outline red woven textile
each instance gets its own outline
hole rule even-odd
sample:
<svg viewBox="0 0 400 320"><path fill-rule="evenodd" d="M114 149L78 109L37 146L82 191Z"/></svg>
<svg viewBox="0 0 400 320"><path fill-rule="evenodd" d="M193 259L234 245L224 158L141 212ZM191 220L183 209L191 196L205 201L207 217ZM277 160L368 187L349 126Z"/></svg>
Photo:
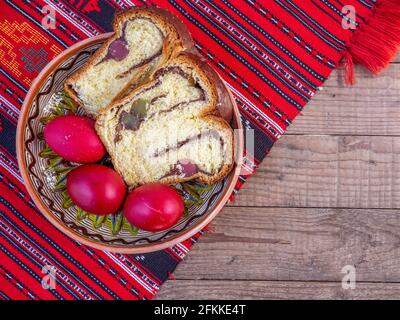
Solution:
<svg viewBox="0 0 400 320"><path fill-rule="evenodd" d="M381 4L373 0L276 0L218 1L196 0L163 1L97 0L48 0L16 1L2 0L0 14L0 281L0 299L151 299L201 234L167 250L138 256L114 254L93 249L80 244L64 235L49 223L34 205L25 188L18 169L15 151L15 131L20 109L32 81L47 63L66 48L79 41L109 30L114 11L141 4L154 5L165 8L181 17L192 33L197 49L221 75L231 89L240 108L244 126L255 133L255 154L247 153L244 167L250 171L257 166L307 103L347 52L347 47L351 44L356 62L362 62L369 53L358 49L354 35L366 28ZM55 289L45 290L41 283L44 274L42 269L46 264L56 267L57 284ZM46 30L41 24L47 10L40 11L45 5L56 12L56 30ZM247 177L242 176L234 192L240 188ZM397 10L398 1L388 1Z"/></svg>

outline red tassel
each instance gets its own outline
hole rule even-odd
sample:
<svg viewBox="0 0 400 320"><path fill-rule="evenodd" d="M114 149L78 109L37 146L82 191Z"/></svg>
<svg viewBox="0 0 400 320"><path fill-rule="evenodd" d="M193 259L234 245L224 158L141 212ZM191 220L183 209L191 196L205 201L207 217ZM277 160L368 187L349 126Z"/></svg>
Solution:
<svg viewBox="0 0 400 320"><path fill-rule="evenodd" d="M376 75L388 66L390 62L394 59L398 51L398 47L400 43L400 0L381 0L373 11L368 19L355 33L344 56L345 72L345 80L346 84L354 84L354 64L360 64L367 68L372 73Z"/></svg>
<svg viewBox="0 0 400 320"><path fill-rule="evenodd" d="M209 224L203 228L203 232L204 231L211 234L214 233L215 233L216 230L214 226L212 226Z"/></svg>
<svg viewBox="0 0 400 320"><path fill-rule="evenodd" d="M176 279L173 274L174 273L172 273L168 271L167 273L168 275L168 279L172 280L176 280Z"/></svg>
<svg viewBox="0 0 400 320"><path fill-rule="evenodd" d="M344 80L346 85L352 85L355 83L354 68L354 64L352 55L347 50L343 58L343 61L345 72Z"/></svg>

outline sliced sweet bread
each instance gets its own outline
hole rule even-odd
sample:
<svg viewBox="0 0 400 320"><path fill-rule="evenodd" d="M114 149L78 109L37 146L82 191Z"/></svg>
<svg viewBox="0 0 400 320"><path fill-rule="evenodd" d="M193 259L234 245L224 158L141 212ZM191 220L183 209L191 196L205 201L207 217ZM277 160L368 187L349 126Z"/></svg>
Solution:
<svg viewBox="0 0 400 320"><path fill-rule="evenodd" d="M121 175L129 186L134 187L138 185L159 181L165 183L174 183L195 179L208 184L214 183L227 175L233 166L233 149L234 137L232 128L219 114L219 97L216 81L222 81L213 77L201 61L193 55L182 53L154 73L149 82L138 88L123 99L111 105L100 113L96 122L96 129L112 159L114 167Z"/></svg>
<svg viewBox="0 0 400 320"><path fill-rule="evenodd" d="M152 72L186 47L191 45L190 36L179 19L173 16L164 10L144 7L130 9L116 15L113 24L115 34L103 44L81 69L65 81L64 88L70 96L80 104L90 114L97 114L98 110L104 108L112 102L123 97L125 93L130 91L148 78Z"/></svg>

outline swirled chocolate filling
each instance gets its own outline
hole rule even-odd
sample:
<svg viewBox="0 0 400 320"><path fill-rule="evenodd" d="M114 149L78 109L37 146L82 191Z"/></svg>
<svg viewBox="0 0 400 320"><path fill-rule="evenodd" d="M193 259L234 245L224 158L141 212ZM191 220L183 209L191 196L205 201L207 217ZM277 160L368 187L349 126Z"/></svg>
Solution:
<svg viewBox="0 0 400 320"><path fill-rule="evenodd" d="M146 121L154 117L155 115L170 112L183 106L192 103L205 100L206 96L204 91L201 87L197 87L200 91L200 95L198 98L180 102L168 108L149 114L147 108L148 105L153 105L162 99L166 98L167 94L163 93L159 95L154 97L148 102L142 99L134 101L129 112L125 111L122 111L119 116L115 135L114 142L117 143L122 139L121 130L131 130L135 131L139 129L142 122ZM182 69L178 67L170 68L168 72L177 72L182 75L188 76ZM162 83L158 80L154 85L144 91L144 93L160 85Z"/></svg>
<svg viewBox="0 0 400 320"><path fill-rule="evenodd" d="M219 139L221 148L223 149L224 145L224 141L217 130L212 129L201 133L196 135L191 136L183 140L177 142L177 144L173 146L169 146L165 148L155 152L152 157L159 157L171 151L174 151L193 141L199 140L207 137L211 137L217 139Z"/></svg>
<svg viewBox="0 0 400 320"><path fill-rule="evenodd" d="M191 77L191 75L190 75L183 70L183 69L178 66L167 66L169 67L162 68L155 72L154 76L155 78L159 78L163 76L168 73L174 73L178 74L184 78L186 79L190 79Z"/></svg>
<svg viewBox="0 0 400 320"><path fill-rule="evenodd" d="M143 66L149 63L153 60L158 57L162 54L162 48L155 53L149 57L143 60L135 65L131 66L128 70L122 73L117 76L117 79L120 79L128 75L129 75L130 72L135 69Z"/></svg>

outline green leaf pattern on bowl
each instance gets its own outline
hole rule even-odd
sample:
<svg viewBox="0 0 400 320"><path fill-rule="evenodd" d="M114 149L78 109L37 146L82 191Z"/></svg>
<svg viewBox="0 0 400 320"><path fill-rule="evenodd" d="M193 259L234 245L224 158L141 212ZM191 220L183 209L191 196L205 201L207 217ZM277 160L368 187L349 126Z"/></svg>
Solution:
<svg viewBox="0 0 400 320"><path fill-rule="evenodd" d="M88 219L92 222L94 228L98 229L104 226L108 228L114 236L119 234L121 230L126 230L135 236L140 230L128 222L121 211L114 214L102 215L97 215L89 213L74 205L66 190L66 177L68 173L79 165L65 160L54 152L49 146L45 144L43 149L39 154L40 157L47 159L47 171L51 172L55 177L55 183L52 191L61 193L63 198L62 203L63 208L68 209L72 207L76 207L76 220L81 221ZM195 182L185 182L176 184L171 186L182 196L185 206L184 216L187 217L189 208L194 205L201 205L203 202L201 195L211 189L212 185L205 185ZM43 126L58 116L77 113L78 109L71 98L65 92L61 91L56 94L58 98L56 103L51 109L49 114L39 119ZM37 134L37 139L44 140L43 131Z"/></svg>

